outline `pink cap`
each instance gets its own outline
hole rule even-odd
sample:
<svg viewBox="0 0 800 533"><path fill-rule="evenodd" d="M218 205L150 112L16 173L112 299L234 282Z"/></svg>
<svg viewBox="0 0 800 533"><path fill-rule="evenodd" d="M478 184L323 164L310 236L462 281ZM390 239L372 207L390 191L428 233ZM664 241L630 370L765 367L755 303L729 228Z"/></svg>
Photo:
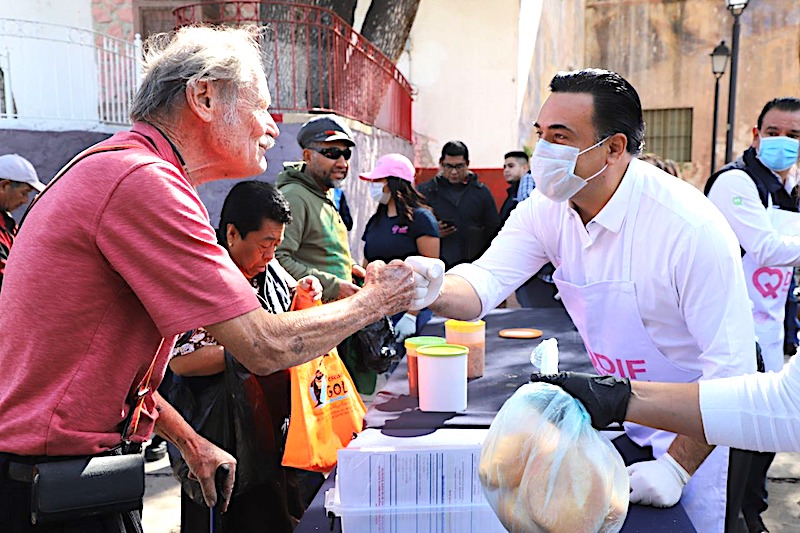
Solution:
<svg viewBox="0 0 800 533"><path fill-rule="evenodd" d="M375 180L393 176L409 182L414 183L415 168L408 158L400 154L392 153L379 158L373 170L359 175L362 180Z"/></svg>

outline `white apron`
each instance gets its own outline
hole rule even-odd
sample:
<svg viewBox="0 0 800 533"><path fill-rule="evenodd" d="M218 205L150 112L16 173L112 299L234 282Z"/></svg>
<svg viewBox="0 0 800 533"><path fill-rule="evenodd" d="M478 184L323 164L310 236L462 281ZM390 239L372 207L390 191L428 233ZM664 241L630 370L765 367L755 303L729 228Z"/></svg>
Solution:
<svg viewBox="0 0 800 533"><path fill-rule="evenodd" d="M632 209L626 216L623 232L623 271L621 280L605 281L579 286L562 278L562 268L556 269L553 277L564 304L584 342L593 365L600 375L608 374L639 380L675 382L694 382L700 377L701 373L680 368L661 353L651 340L643 324L638 308L635 285L631 280L631 254L636 216L644 181L640 179L635 186L631 197ZM728 447L716 447L684 487L681 502L697 531L704 533L724 532L728 462ZM676 434L626 423L626 434L640 446L652 445L654 458L664 455Z"/></svg>
<svg viewBox="0 0 800 533"><path fill-rule="evenodd" d="M761 266L755 260L753 254L747 253L741 258L749 297L753 304L753 313L755 332L761 349L766 371L780 371L784 364L784 354L783 350L785 307L793 271L792 267ZM771 207L767 207L767 213L772 225L780 235L800 235L800 214Z"/></svg>

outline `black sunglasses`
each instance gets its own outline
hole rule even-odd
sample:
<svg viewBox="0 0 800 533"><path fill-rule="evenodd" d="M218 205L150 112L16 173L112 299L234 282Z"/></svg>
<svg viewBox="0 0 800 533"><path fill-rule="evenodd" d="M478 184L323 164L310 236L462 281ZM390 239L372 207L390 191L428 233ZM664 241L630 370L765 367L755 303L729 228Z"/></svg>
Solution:
<svg viewBox="0 0 800 533"><path fill-rule="evenodd" d="M322 155L327 158L332 160L336 160L343 156L346 161L350 159L352 155L352 152L350 148L341 149L336 147L328 147L330 148L317 149L313 149Z"/></svg>

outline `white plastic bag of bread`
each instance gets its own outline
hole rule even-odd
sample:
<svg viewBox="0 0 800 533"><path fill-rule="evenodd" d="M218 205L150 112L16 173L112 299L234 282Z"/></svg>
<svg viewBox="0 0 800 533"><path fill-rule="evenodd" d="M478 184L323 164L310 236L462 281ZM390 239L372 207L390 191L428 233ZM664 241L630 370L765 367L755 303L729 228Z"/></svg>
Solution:
<svg viewBox="0 0 800 533"><path fill-rule="evenodd" d="M490 428L482 447L479 476L486 498L506 529L513 533L610 533L620 531L627 514L629 498L629 479L623 460L611 443L592 428L589 417L582 405L558 387L542 383L528 383L519 388L499 411Z"/></svg>

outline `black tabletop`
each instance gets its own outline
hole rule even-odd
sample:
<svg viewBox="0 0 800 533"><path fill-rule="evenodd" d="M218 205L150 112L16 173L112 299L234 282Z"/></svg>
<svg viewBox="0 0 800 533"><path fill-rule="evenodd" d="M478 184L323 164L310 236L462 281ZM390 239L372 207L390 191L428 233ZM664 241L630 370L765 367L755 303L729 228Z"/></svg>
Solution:
<svg viewBox="0 0 800 533"><path fill-rule="evenodd" d="M492 311L486 318L486 364L484 377L470 380L468 387L468 407L465 413L426 413L419 410L418 399L408 396L407 366L404 359L369 407L366 418L368 427L381 428L384 434L399 437L421 435L443 427L476 427L488 428L499 409L519 386L527 382L530 374L534 369L530 361L531 350L543 339L553 337L558 340L560 370L594 372L581 339L565 311L560 308L499 310ZM680 505L667 509L631 505L622 531L626 533L643 532L695 532L684 510ZM330 475L320 490L295 531L301 533L316 531L341 533L340 520L327 517L324 507L324 492L334 486L334 475ZM498 334L502 328L537 328L543 331L542 339L502 339ZM444 320L436 318L424 328L423 335L444 336ZM629 448L617 445L627 463L633 460Z"/></svg>
<svg viewBox="0 0 800 533"><path fill-rule="evenodd" d="M384 428L384 433L401 436L420 433L413 430L434 430L440 427L488 427L503 404L519 386L527 382L534 368L530 362L530 353L543 339L553 337L558 340L560 368L567 370L594 372L588 358L582 341L565 311L560 308L495 310L486 317L486 361L484 377L470 380L468 384L468 405L465 413L426 413L418 410L418 399L409 396L406 362L404 358L387 383L377 394L368 411L366 419L368 427ZM499 337L499 331L504 328L538 328L544 333L541 339L512 339ZM434 318L424 329L423 334L444 337L444 319Z"/></svg>

